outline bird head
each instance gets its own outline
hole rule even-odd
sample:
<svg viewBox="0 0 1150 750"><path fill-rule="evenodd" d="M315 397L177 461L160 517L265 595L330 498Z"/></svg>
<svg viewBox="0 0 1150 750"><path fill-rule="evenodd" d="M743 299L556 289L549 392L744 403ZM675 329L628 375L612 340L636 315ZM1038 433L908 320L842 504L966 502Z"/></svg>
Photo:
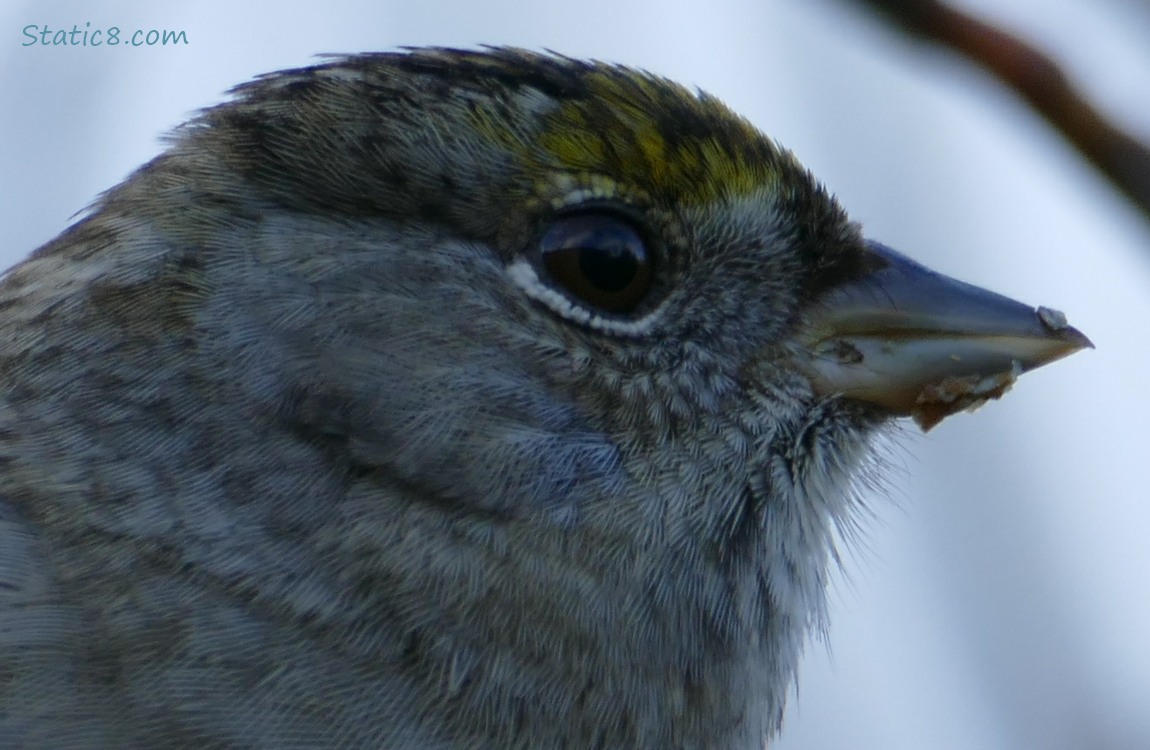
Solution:
<svg viewBox="0 0 1150 750"><path fill-rule="evenodd" d="M637 70L509 49L474 52L432 49L341 58L256 79L176 133L169 151L103 199L96 211L112 235L143 231L157 243L136 242L101 261L111 286L145 283L154 305L122 313L194 341L192 369L211 386L172 407L189 423L201 421L205 403L239 425L218 440L216 461L251 480L204 488L225 517L235 516L237 486L246 487L244 523L295 530L286 545L301 567L249 574L199 550L227 541L172 542L195 565L307 624L319 644L354 654L365 673L390 670L445 737L483 737L503 747L664 747L753 747L776 728L804 636L820 618L835 529L851 520L854 480L866 472L874 436L899 416L913 416L924 426L1005 390L1017 375L1089 343L1058 317L945 278L866 238L827 191L785 150L714 99ZM256 460L280 443L290 446L290 463Z"/></svg>

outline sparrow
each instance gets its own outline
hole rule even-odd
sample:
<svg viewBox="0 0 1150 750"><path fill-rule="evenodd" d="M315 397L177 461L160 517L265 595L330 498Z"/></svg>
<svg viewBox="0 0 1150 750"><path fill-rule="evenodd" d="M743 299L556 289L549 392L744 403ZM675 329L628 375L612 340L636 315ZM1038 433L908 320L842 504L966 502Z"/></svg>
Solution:
<svg viewBox="0 0 1150 750"><path fill-rule="evenodd" d="M636 69L508 48L426 49L336 57L250 81L176 131L162 154L100 197L82 219L5 274L0 294L0 747L25 749L166 748L384 748L389 750L759 748L777 732L804 641L822 619L837 530L853 524L860 482L875 470L874 444L903 416L924 427L1003 394L1021 373L1091 345L1058 311L1028 306L938 274L863 235L828 191L787 151L714 98Z"/></svg>

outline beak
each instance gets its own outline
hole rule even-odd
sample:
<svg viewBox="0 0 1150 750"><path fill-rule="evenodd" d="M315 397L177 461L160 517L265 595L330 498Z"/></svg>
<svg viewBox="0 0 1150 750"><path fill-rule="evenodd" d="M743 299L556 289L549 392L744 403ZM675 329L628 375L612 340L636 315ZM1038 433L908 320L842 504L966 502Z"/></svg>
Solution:
<svg viewBox="0 0 1150 750"><path fill-rule="evenodd" d="M956 411L974 408L1005 393L1020 374L1093 345L1057 311L1042 307L1035 309L1005 297L937 273L878 243L867 243L876 269L863 277L832 288L809 308L798 342L815 391L821 395L835 395L873 403L899 416L912 416L925 432Z"/></svg>

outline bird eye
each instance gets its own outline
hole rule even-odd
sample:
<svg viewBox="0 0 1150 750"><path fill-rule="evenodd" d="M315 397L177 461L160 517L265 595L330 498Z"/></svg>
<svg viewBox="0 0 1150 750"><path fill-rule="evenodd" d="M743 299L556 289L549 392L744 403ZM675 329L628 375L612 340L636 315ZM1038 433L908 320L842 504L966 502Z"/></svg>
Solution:
<svg viewBox="0 0 1150 750"><path fill-rule="evenodd" d="M621 217L605 212L588 212L558 216L542 237L540 245L543 264L550 276L577 299L602 310L613 313L629 313L638 306L652 286L652 259L643 236L632 224Z"/></svg>

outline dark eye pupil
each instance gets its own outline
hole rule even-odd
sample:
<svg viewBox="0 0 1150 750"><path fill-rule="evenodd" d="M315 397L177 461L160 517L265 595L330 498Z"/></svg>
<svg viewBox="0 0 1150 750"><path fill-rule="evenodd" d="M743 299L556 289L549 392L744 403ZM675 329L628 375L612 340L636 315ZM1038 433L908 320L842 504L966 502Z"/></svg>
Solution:
<svg viewBox="0 0 1150 750"><path fill-rule="evenodd" d="M605 292L616 293L625 289L635 277L638 269L638 262L630 252L631 248L616 245L604 244L603 245L583 248L579 250L579 264L584 277L595 287Z"/></svg>
<svg viewBox="0 0 1150 750"><path fill-rule="evenodd" d="M551 278L577 299L599 309L615 313L626 313L634 310L645 297L652 284L652 264L644 238L631 223L611 213L594 211L557 217L548 228L541 240L540 246L543 264Z"/></svg>

